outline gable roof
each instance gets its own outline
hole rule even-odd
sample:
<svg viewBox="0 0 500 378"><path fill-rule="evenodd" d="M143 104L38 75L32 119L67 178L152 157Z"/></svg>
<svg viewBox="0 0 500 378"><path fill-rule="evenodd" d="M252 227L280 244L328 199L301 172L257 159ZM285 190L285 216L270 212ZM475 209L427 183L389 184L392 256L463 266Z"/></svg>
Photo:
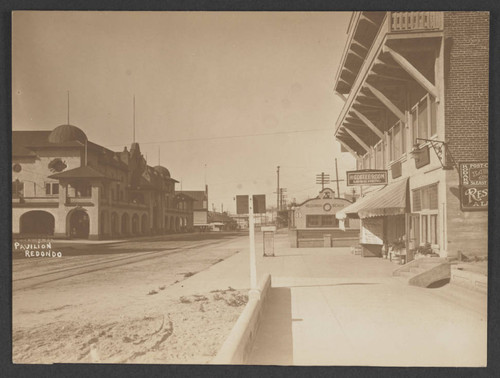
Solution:
<svg viewBox="0 0 500 378"><path fill-rule="evenodd" d="M205 191L176 191L176 193L182 193L187 195L192 198L193 198L194 202L193 203L193 210L208 210L208 199ZM203 201L206 201L205 208L203 205Z"/></svg>
<svg viewBox="0 0 500 378"><path fill-rule="evenodd" d="M36 154L28 147L36 145L40 143L40 141L47 141L49 135L51 131L12 131L12 157L17 157L36 156Z"/></svg>
<svg viewBox="0 0 500 378"><path fill-rule="evenodd" d="M49 176L49 178L59 179L74 178L91 178L112 179L99 172L90 166L82 166L77 168L76 168L62 172Z"/></svg>

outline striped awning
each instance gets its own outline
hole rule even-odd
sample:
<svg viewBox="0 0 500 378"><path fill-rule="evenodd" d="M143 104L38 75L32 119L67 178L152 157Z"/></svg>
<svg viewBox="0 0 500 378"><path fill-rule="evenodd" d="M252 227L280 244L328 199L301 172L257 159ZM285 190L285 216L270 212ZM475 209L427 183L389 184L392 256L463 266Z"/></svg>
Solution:
<svg viewBox="0 0 500 378"><path fill-rule="evenodd" d="M354 203L343 209L335 215L339 219L343 219L347 217L361 218L361 219L380 216L391 216L404 214L409 211L408 178L401 179L403 180L392 183Z"/></svg>

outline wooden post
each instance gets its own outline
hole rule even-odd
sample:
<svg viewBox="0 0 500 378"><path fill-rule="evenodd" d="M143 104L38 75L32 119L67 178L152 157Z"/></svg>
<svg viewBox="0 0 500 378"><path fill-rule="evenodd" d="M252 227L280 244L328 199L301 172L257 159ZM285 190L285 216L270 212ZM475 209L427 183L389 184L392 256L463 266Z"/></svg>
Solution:
<svg viewBox="0 0 500 378"><path fill-rule="evenodd" d="M248 199L249 207L249 243L250 251L249 249L250 259L250 287L249 296L253 298L260 299L260 292L257 287L257 275L256 262L255 239L254 217L253 210L253 195L249 195L249 201Z"/></svg>

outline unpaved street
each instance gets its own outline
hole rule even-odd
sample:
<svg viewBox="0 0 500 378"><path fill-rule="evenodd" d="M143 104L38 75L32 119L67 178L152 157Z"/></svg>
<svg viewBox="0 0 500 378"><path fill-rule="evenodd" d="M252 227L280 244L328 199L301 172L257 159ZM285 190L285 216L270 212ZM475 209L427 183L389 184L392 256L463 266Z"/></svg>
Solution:
<svg viewBox="0 0 500 378"><path fill-rule="evenodd" d="M112 244L90 244L53 243L53 249L61 249L64 257L43 259L13 258L13 361L21 363L79 362L187 363L205 363L213 357L224 340L247 300L246 293L227 287L182 297L168 296L169 287L182 284L183 280L239 252L238 246L247 239L236 234L212 233L179 236L149 241L145 240Z"/></svg>

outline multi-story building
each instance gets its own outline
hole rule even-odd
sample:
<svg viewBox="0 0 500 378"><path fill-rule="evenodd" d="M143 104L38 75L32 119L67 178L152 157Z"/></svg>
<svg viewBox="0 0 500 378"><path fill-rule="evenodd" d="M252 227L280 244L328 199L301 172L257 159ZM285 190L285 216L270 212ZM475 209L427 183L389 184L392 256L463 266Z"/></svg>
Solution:
<svg viewBox="0 0 500 378"><path fill-rule="evenodd" d="M342 147L356 158L358 170L388 170L388 185L357 201L338 216L352 216L361 218L361 237L368 244L389 244L395 240L405 241L408 251L427 244L442 257L455 257L460 252L467 254L487 254L487 220L488 126L489 12L354 12L349 26L347 42L336 78L334 90L345 102L337 121L335 134Z"/></svg>
<svg viewBox="0 0 500 378"><path fill-rule="evenodd" d="M186 190L176 192L178 193L182 193L193 199L193 221L192 223L194 228L198 230L203 230L207 229L209 225L208 218L208 185L205 185L205 191L196 191Z"/></svg>
<svg viewBox="0 0 500 378"><path fill-rule="evenodd" d="M13 131L12 148L12 227L14 236L39 235L51 237L100 239L114 237L149 235L184 231L192 228L193 221L192 198L182 193L175 193L175 181L164 166L149 167L140 151L139 143L133 143L129 151L125 148L122 152L115 152L89 141L82 130L72 125L61 125L50 131Z"/></svg>

